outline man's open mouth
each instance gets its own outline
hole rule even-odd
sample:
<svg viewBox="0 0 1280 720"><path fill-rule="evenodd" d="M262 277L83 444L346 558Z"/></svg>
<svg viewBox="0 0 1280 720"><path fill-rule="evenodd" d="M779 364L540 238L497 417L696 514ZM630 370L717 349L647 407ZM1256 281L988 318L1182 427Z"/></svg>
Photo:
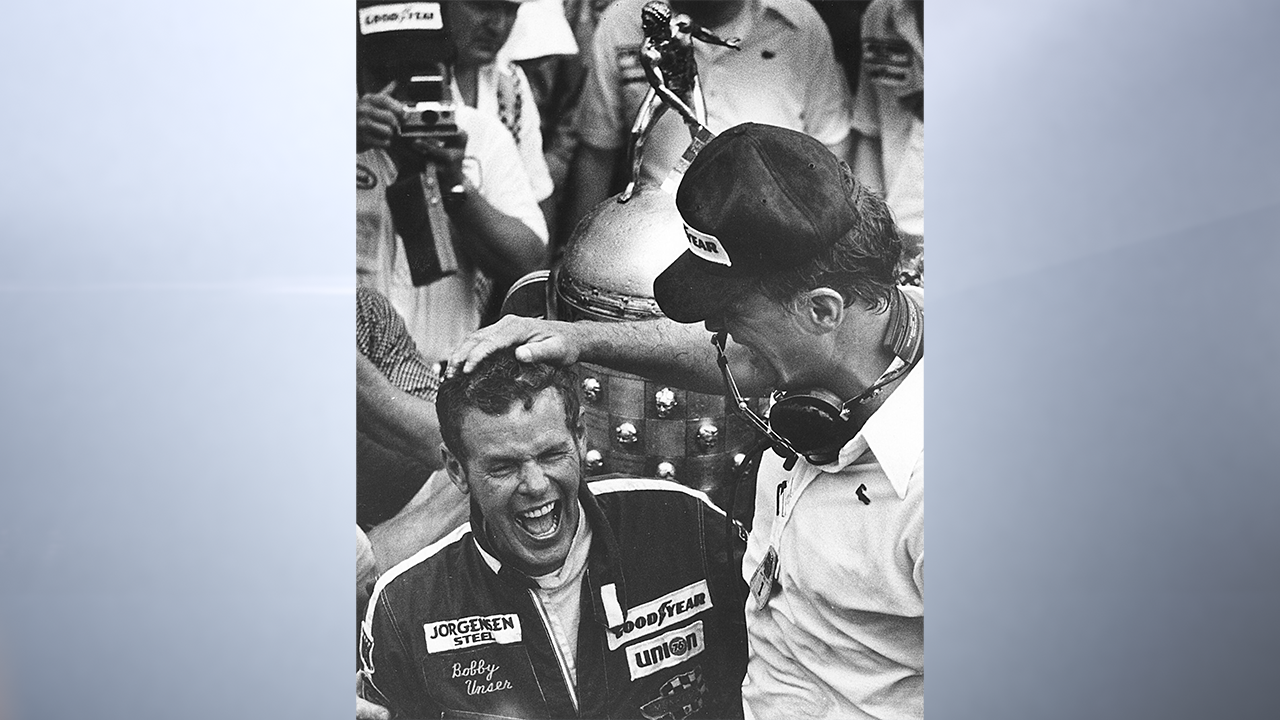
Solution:
<svg viewBox="0 0 1280 720"><path fill-rule="evenodd" d="M530 536L537 540L547 539L555 535L561 524L561 504L558 499L516 514L516 521Z"/></svg>

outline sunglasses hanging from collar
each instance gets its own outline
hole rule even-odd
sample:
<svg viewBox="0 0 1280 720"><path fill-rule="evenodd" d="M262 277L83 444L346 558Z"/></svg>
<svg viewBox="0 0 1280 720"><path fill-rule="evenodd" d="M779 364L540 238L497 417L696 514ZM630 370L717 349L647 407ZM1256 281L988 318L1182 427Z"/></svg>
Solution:
<svg viewBox="0 0 1280 720"><path fill-rule="evenodd" d="M730 370L725 350L727 332L716 333L712 339L728 395L733 399L738 414L767 438L777 453L785 459L785 469L791 469L800 455L816 466L836 461L840 450L865 424L867 416L857 410L880 394L884 388L908 373L923 356L923 310L899 287L890 301L890 319L883 344L894 353L894 359L878 380L857 396L842 402L834 394L822 389L795 391L775 391L767 417L763 417L754 411L739 390Z"/></svg>

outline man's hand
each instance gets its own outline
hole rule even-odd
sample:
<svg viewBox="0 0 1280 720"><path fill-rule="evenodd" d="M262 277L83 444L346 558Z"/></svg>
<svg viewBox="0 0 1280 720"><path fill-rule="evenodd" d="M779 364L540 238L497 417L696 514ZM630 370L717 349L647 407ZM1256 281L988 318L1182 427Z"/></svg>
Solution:
<svg viewBox="0 0 1280 720"><path fill-rule="evenodd" d="M357 696L356 716L356 720L389 720L390 714L388 709L358 697Z"/></svg>
<svg viewBox="0 0 1280 720"><path fill-rule="evenodd" d="M696 392L718 394L724 390L716 352L705 327L697 324L680 324L665 318L623 322L579 321L573 323L506 316L494 324L471 333L450 353L446 377L469 373L487 356L506 347L514 347L515 358L522 362L542 362L554 365L566 365L585 361ZM777 383L772 370L761 363L744 347L730 342L726 350L740 390L747 396L761 396Z"/></svg>
<svg viewBox="0 0 1280 720"><path fill-rule="evenodd" d="M359 696L363 686L363 677L359 671L357 671L357 691L356 720L390 720L390 711L386 708L366 700Z"/></svg>
<svg viewBox="0 0 1280 720"><path fill-rule="evenodd" d="M441 439L434 403L405 391L391 382L373 362L357 350L357 429L380 446L416 460L430 470L442 468L444 463L439 450Z"/></svg>
<svg viewBox="0 0 1280 720"><path fill-rule="evenodd" d="M398 133L400 124L404 116L403 106L389 95L395 87L395 80L377 93L367 94L359 99L357 106L357 153L373 148L387 148Z"/></svg>
<svg viewBox="0 0 1280 720"><path fill-rule="evenodd" d="M582 349L580 327L573 323L541 320L507 315L494 324L471 333L454 349L449 359L446 374L450 378L459 372L468 373L484 358L496 351L514 345L516 359L522 362L543 362L555 365L567 365L577 362Z"/></svg>
<svg viewBox="0 0 1280 720"><path fill-rule="evenodd" d="M460 140L446 144L443 140L428 138L414 139L412 146L426 161L436 166L437 174L441 187L447 190L465 183L465 176L463 172L467 136L465 132L459 131Z"/></svg>

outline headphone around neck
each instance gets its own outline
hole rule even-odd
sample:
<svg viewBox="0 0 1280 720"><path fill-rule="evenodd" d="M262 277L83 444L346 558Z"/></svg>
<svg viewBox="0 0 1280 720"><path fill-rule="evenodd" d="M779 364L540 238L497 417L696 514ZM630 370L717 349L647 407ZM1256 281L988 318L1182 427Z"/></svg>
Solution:
<svg viewBox="0 0 1280 720"><path fill-rule="evenodd" d="M815 466L835 462L841 448L861 430L870 415L858 411L888 386L908 373L923 358L923 310L902 288L895 288L889 307L889 322L883 342L895 358L877 381L857 396L843 402L831 392L820 388L776 393L766 419L755 413L739 392L730 372L724 351L725 333L719 333L713 339L728 393L735 402L739 413L770 440L776 452L786 459L785 469L791 469L799 455Z"/></svg>

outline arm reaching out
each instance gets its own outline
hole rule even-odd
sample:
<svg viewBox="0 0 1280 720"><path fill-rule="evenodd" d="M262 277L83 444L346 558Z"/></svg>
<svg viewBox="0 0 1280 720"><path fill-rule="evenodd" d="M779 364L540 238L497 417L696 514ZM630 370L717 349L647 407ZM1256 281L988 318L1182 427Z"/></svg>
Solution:
<svg viewBox="0 0 1280 720"><path fill-rule="evenodd" d="M443 462L440 452L441 436L433 403L423 398L404 392L383 375L369 359L357 351L357 424L359 429L385 446L417 460L431 470L443 468Z"/></svg>
<svg viewBox="0 0 1280 720"><path fill-rule="evenodd" d="M715 394L723 392L724 388L709 333L699 325L686 325L663 319L634 322L598 322L584 321L572 323L506 316L497 323L472 333L451 353L447 374L470 372L481 359L502 348L515 346L516 358L523 362L544 362L563 366L580 361L592 362L694 391ZM731 343L726 350L740 389L751 396L765 394L775 379L747 358L747 350Z"/></svg>
<svg viewBox="0 0 1280 720"><path fill-rule="evenodd" d="M732 49L737 51L741 50L741 42L740 38L734 37L723 39L691 20L686 20L680 23L680 29L684 32L690 33L693 38L708 44L717 45Z"/></svg>

